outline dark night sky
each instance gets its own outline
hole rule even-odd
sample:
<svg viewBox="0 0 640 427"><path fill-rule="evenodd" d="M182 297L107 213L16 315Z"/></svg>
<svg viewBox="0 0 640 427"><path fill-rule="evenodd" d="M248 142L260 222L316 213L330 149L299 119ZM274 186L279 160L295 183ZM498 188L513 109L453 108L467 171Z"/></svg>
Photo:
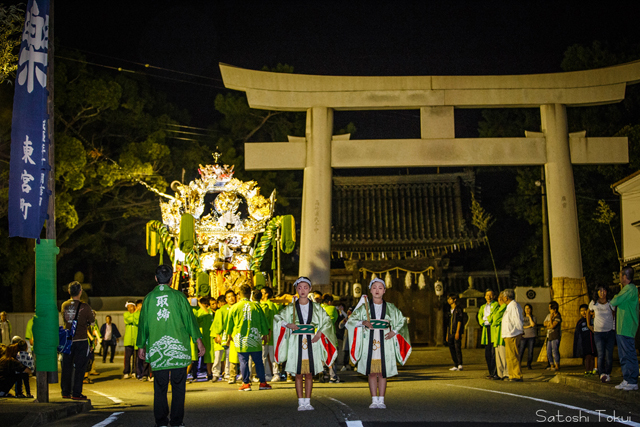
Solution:
<svg viewBox="0 0 640 427"><path fill-rule="evenodd" d="M128 61L144 63L206 77L201 78L153 69L145 70L150 74L189 82L151 78L157 88L168 93L171 100L191 112L193 125L207 127L214 118L213 99L223 88L217 63L222 62L241 67L256 69L281 63L292 65L296 73L342 75L420 75L523 74L559 71L564 50L574 43L589 44L595 40L608 40L612 45L623 40L640 41L640 1L630 7L628 2L554 2L428 1L356 2L269 1L251 2L213 0L204 2L155 0L108 1L104 2L55 0L55 37L64 47L87 50L87 59L93 62L140 71L145 69ZM369 126L370 121L361 116L336 117L336 126L349 119L359 124L357 138L377 138L394 136L419 137L418 113L386 113L377 130ZM458 129L458 136L473 136L477 125L474 121Z"/></svg>

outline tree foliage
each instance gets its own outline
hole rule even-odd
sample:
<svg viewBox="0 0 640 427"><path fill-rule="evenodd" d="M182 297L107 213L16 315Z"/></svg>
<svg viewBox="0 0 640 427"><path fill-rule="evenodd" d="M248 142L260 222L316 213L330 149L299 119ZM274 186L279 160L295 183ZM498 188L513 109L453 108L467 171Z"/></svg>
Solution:
<svg viewBox="0 0 640 427"><path fill-rule="evenodd" d="M93 283L93 291L102 295L143 294L148 291L149 275L157 261L147 256L144 244L144 224L151 219L161 219L157 196L138 183L142 181L162 192L166 192L169 182L182 179L184 169L186 181L196 178L198 165L212 162L211 154L219 147L224 163L235 165L237 178L245 180L256 180L266 195L278 188L278 209L299 209L299 203L290 206L291 200L299 201L301 193L300 172L244 171L244 142L286 141L287 135L304 136L305 114L251 110L243 94L219 94L214 102L219 115L205 138L184 143L171 138L171 126L189 124L188 114L170 104L143 79L126 75L100 71L87 65L77 52L65 52L63 56L73 60L57 60L55 66L56 231L60 253L58 259L59 283L67 283L77 270L82 270ZM0 252L8 261L0 269L2 283L13 287L14 309L30 310L29 292L33 290L33 245L25 239L6 237L6 226L0 229ZM10 144L9 125L0 135L0 161L8 165ZM11 121L4 112L10 110L6 92L2 92L0 119ZM0 206L6 206L7 190L0 186ZM6 224L6 210L0 213L0 221ZM290 67L280 66L274 71L289 71ZM29 278L31 289L21 292ZM8 167L0 172L8 177Z"/></svg>
<svg viewBox="0 0 640 427"><path fill-rule="evenodd" d="M20 5L16 5L6 6L0 3L0 84L6 81L10 83L15 75L17 68L18 59L17 55L20 44L22 40L21 37L24 25L24 11Z"/></svg>

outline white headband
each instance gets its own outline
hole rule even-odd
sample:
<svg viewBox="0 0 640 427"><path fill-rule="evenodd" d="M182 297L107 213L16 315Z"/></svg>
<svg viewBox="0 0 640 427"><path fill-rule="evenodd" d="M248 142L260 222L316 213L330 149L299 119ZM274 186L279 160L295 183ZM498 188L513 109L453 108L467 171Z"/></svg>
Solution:
<svg viewBox="0 0 640 427"><path fill-rule="evenodd" d="M136 304L132 302L128 302L125 304L125 308L127 308L129 305L133 305L135 308Z"/></svg>
<svg viewBox="0 0 640 427"><path fill-rule="evenodd" d="M375 278L370 282L369 286L369 289L371 289L372 285L377 282L381 283L385 288L386 290L386 285L384 281L379 278Z"/></svg>
<svg viewBox="0 0 640 427"><path fill-rule="evenodd" d="M303 282L308 284L311 289L311 287L312 285L310 280L308 278L304 277L300 277L294 282L293 287L296 288L299 283Z"/></svg>

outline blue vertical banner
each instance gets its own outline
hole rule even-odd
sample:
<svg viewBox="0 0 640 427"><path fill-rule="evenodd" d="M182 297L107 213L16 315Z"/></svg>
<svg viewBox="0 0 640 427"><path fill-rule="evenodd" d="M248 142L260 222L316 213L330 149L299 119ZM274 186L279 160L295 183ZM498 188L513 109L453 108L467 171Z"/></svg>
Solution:
<svg viewBox="0 0 640 427"><path fill-rule="evenodd" d="M49 145L47 103L48 92L46 88L47 82L49 15L50 0L29 0L27 8L19 55L17 77L15 83L15 89L12 124L9 190L9 237L16 236L39 239L47 214L48 201L51 191L47 188L48 174L51 168L48 162Z"/></svg>

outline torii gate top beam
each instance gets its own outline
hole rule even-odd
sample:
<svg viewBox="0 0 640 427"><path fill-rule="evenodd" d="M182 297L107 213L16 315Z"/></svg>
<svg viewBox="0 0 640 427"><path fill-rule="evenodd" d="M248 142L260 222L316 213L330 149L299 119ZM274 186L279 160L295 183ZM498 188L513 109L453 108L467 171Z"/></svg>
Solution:
<svg viewBox="0 0 640 427"><path fill-rule="evenodd" d="M285 111L304 111L315 106L323 106L339 110L409 109L433 106L452 106L458 108L509 108L538 107L545 104L564 104L568 106L591 106L618 102L624 99L626 85L640 82L640 60L605 68L573 72L521 75L461 76L330 76L277 73L244 69L220 63L220 67L224 84L228 88L246 92L249 104L251 108Z"/></svg>

